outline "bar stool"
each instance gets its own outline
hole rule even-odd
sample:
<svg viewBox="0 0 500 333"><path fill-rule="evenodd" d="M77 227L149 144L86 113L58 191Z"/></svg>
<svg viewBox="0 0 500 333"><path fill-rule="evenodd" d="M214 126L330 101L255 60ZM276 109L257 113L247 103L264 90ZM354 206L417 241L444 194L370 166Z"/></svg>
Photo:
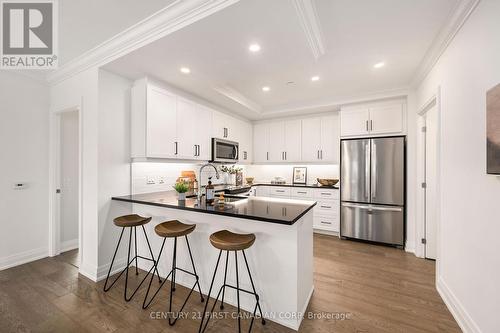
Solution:
<svg viewBox="0 0 500 333"><path fill-rule="evenodd" d="M150 222L152 218L150 217L144 217L134 214L121 216L114 219L114 224L122 229L113 257L106 279L104 286L104 292L108 292L122 275L126 271L125 279L124 298L127 302L131 300L153 269L154 269L152 276L153 278L155 271L158 276L159 282L162 282L159 276L154 256L145 230L144 225ZM126 228L129 228L129 241L127 261L127 265L114 280L108 288L107 286L108 282L115 258L121 242L124 232ZM127 296L128 276L130 264L135 260L136 266L135 264L136 275L138 275L138 258L154 262L153 265L146 275L134 291L130 297ZM137 254L137 233L136 229L138 226L142 227L143 232L151 255L151 258L142 257ZM135 255L130 261L130 254L132 238L132 231L134 231Z"/></svg>
<svg viewBox="0 0 500 333"><path fill-rule="evenodd" d="M262 312L259 301L259 296L256 291L247 260L246 255L244 250L250 248L254 243L256 238L254 234L237 234L227 230L222 230L212 234L210 237L210 241L213 246L220 250L209 291L208 295L208 299L205 305L202 318L198 332L200 333L205 331L211 316L222 291L222 297L220 307L221 311L224 307L224 295L226 287L228 287L236 290L237 294L238 326L238 332L241 332L240 298L238 293L241 291L255 296L256 303L248 332L251 332L257 309L258 308L262 320L262 324L265 325L265 320L262 315ZM204 326L203 325L206 312L217 271L217 270L222 253L222 251L226 251L226 260L224 278L224 284L221 286L206 322ZM239 288L239 282L238 259L237 253L238 251L242 252L252 287L253 291L254 292ZM236 287L226 284L229 251L234 251L235 256L236 278Z"/></svg>
<svg viewBox="0 0 500 333"><path fill-rule="evenodd" d="M178 312L179 313L182 311L194 290L197 285L201 298L201 302L204 302L204 300L194 262L187 235L194 231L196 225L184 224L176 220L171 221L167 221L159 224L154 228L157 235L164 238L158 257L158 263L159 261L167 238L174 238L172 265L172 269L148 302L147 300L153 279L152 275L143 304L143 309L146 309L151 303L165 283L170 275L172 276L170 290L169 309L169 313L172 313L172 297L175 290L175 284L177 271L181 271L187 274L194 276L196 280L183 304ZM177 238L183 236L185 238L193 270L193 272L190 272L184 269L177 267ZM173 321L169 316L169 325L172 326L177 322L178 316Z"/></svg>

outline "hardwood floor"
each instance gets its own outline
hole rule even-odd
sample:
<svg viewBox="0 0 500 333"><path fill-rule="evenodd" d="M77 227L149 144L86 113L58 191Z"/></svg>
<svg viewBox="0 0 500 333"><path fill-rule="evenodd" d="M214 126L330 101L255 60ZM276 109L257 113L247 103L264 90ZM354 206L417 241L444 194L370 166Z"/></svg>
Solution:
<svg viewBox="0 0 500 333"><path fill-rule="evenodd" d="M396 249L348 241L342 241L335 237L314 235L315 290L299 332L460 332L459 328L439 296L434 286L434 262L416 258L412 255ZM0 332L138 332L197 332L199 323L197 319L181 319L171 328L166 319L151 319L168 308L168 285L147 310L141 310L144 288L127 304L123 299L123 278L107 293L102 292L103 282L95 283L80 275L72 260L68 260L72 253L52 258L47 258L0 272ZM211 320L207 332L236 332L237 328L234 318ZM256 320L253 332L281 333L294 331L269 321L264 327ZM204 310L197 294L193 294L185 308L190 312ZM178 309L188 292L186 288L178 287L174 304ZM130 273L129 289L144 276L142 271L138 277ZM247 330L248 320L244 320L243 332ZM320 318L308 319L309 313ZM226 306L225 311L231 312L235 309Z"/></svg>

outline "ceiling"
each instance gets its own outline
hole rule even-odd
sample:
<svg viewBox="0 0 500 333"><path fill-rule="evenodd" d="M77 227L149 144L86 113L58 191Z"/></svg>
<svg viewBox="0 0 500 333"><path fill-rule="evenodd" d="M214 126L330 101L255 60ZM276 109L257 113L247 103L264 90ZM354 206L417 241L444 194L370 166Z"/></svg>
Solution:
<svg viewBox="0 0 500 333"><path fill-rule="evenodd" d="M225 9L107 64L104 68L131 79L137 79L146 75L157 78L249 119L258 119L296 113L324 111L338 108L340 102L356 97L380 94L407 88L426 54L458 4L459 0L272 0L243 0ZM261 52L253 53L247 49L252 42L261 45ZM182 74L178 69L183 66L191 68L191 74ZM375 69L372 65L384 61L385 67ZM311 76L319 76L319 81L311 82ZM268 92L261 91L263 86L271 87Z"/></svg>

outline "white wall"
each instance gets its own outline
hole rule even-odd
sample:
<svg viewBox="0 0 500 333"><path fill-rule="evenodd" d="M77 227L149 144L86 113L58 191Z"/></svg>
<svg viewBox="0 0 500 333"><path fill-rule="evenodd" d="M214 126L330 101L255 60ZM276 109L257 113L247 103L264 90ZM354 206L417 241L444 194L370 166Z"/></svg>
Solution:
<svg viewBox="0 0 500 333"><path fill-rule="evenodd" d="M98 165L98 209L99 229L98 252L98 276L102 276L103 272L107 272L121 229L114 225L113 219L119 216L129 214L130 210L124 209L124 205L113 205L110 197L130 194L130 188L130 96L131 82L121 77L99 69L99 82ZM125 237L122 241L122 251L117 257L117 261L126 258L125 243ZM142 240L138 229L138 241Z"/></svg>
<svg viewBox="0 0 500 333"><path fill-rule="evenodd" d="M50 87L50 108L52 114L70 109L79 108L82 131L82 173L82 210L81 214L82 222L82 241L80 249L81 260L79 270L82 274L94 280L97 276L98 258L98 211L97 207L98 181L98 128L99 122L98 111L98 69L91 68ZM52 121L56 117L52 116Z"/></svg>
<svg viewBox="0 0 500 333"><path fill-rule="evenodd" d="M486 174L486 91L500 82L500 2L495 0L483 0L477 7L426 79L418 88L418 100L421 107L440 86L441 92L441 124L440 149L441 153L440 180L441 194L440 227L438 243L438 289L465 332L498 332L500 325L500 258L498 249L500 230L499 215L500 177Z"/></svg>
<svg viewBox="0 0 500 333"><path fill-rule="evenodd" d="M2 229L0 233L0 269L48 255L48 128L49 100L48 87L30 78L6 71L0 71L0 177L0 225ZM28 186L25 190L14 190L13 185L17 182L26 182Z"/></svg>

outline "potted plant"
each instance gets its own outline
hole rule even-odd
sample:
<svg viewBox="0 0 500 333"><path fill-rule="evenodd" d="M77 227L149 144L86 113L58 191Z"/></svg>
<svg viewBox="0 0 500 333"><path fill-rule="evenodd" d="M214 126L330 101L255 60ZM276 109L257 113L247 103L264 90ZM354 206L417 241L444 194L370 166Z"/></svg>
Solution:
<svg viewBox="0 0 500 333"><path fill-rule="evenodd" d="M176 191L178 194L178 200L180 201L184 201L186 198L186 192L190 191L189 190L189 185L185 182L180 181L182 182L177 182L173 187Z"/></svg>
<svg viewBox="0 0 500 333"><path fill-rule="evenodd" d="M225 183L230 185L234 185L236 182L236 174L241 173L241 172L243 169L234 165L232 165L228 167L227 166L223 166L221 167L221 171L225 173Z"/></svg>

